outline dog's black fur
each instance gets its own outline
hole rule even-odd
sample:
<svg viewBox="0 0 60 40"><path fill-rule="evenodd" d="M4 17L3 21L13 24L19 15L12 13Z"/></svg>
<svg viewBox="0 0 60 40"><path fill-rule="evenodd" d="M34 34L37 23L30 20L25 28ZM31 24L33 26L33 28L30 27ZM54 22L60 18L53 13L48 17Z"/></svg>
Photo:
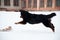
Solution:
<svg viewBox="0 0 60 40"><path fill-rule="evenodd" d="M23 10L20 10L21 14L21 16L23 19L23 21L15 23L16 24L26 24L27 22L31 24L43 23L45 26L51 28L54 33L54 27L52 23L51 24L51 19L54 15L55 16L57 15L54 13L49 14L49 15L37 14L32 14L27 11Z"/></svg>

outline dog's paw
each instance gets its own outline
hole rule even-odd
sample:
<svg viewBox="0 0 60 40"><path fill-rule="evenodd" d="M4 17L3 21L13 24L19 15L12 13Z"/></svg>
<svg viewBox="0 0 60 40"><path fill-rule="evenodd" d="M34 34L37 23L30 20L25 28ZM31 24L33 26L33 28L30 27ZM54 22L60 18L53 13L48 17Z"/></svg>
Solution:
<svg viewBox="0 0 60 40"><path fill-rule="evenodd" d="M15 24L21 24L19 22L15 22Z"/></svg>
<svg viewBox="0 0 60 40"><path fill-rule="evenodd" d="M15 22L15 24L26 24L26 22Z"/></svg>

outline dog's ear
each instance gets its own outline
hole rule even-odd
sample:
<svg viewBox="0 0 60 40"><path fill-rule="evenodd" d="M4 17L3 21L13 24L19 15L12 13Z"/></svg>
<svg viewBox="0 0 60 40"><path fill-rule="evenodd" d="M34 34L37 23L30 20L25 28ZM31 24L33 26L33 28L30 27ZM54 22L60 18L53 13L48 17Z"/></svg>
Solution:
<svg viewBox="0 0 60 40"><path fill-rule="evenodd" d="M19 12L27 12L24 10L19 10Z"/></svg>
<svg viewBox="0 0 60 40"><path fill-rule="evenodd" d="M29 13L27 12L29 11L23 10L19 10L19 12Z"/></svg>
<svg viewBox="0 0 60 40"><path fill-rule="evenodd" d="M23 10L19 10L19 12L25 11Z"/></svg>

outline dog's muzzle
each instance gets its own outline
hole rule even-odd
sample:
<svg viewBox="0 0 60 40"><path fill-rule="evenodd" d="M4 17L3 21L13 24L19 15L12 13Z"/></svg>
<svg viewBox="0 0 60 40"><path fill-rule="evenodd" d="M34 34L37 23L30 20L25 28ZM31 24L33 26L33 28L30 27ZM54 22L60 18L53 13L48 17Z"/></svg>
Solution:
<svg viewBox="0 0 60 40"><path fill-rule="evenodd" d="M19 17L22 18L22 16Z"/></svg>

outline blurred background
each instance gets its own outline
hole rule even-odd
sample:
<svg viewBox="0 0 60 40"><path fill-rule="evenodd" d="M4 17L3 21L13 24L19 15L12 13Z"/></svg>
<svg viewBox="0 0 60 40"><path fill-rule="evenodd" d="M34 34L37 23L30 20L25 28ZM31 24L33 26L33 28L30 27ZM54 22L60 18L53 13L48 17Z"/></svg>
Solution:
<svg viewBox="0 0 60 40"><path fill-rule="evenodd" d="M60 0L0 0L0 29L4 29L2 28L11 26L12 29L9 31L0 31L0 40L60 40L60 26L59 28L60 24ZM22 9L22 10L26 10L33 14L43 14L47 15L52 13L55 12L56 14L56 16L52 18L52 21L50 21L54 24L55 28L55 32L51 32L53 31L49 28L46 28L42 23L36 24L33 25L28 23L25 25L20 24L18 25L17 25L13 23L21 21L24 19L20 18L20 12L15 12L21 10Z"/></svg>

